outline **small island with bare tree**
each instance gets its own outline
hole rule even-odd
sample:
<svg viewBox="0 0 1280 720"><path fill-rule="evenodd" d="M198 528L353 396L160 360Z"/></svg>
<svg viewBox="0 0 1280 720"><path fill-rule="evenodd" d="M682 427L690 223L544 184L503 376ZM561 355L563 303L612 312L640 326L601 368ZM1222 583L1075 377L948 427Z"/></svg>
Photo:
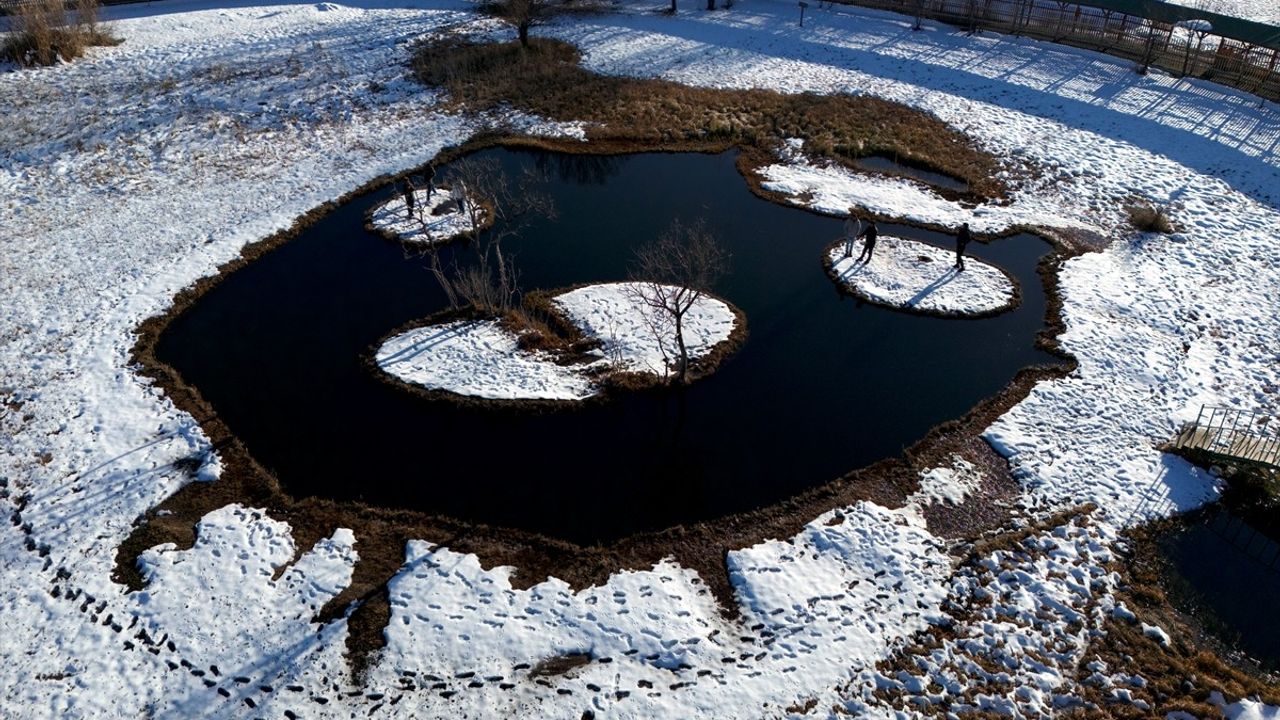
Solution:
<svg viewBox="0 0 1280 720"><path fill-rule="evenodd" d="M451 309L395 331L376 346L369 359L384 379L426 395L474 403L571 404L621 391L685 385L710 374L744 342L746 334L745 315L729 303L712 295L709 289L726 270L728 258L704 222L686 224L676 221L655 240L637 248L628 281L588 284L566 289L520 293L517 283L518 273L502 252L500 234L490 233L478 242L479 264L463 275L435 264L432 269L450 299Z"/></svg>

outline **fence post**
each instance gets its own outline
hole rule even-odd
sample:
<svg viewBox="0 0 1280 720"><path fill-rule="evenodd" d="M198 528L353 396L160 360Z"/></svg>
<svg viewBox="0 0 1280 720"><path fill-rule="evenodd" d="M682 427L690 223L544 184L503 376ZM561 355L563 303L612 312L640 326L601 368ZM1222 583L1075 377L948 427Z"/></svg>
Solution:
<svg viewBox="0 0 1280 720"><path fill-rule="evenodd" d="M1022 26L1028 21L1024 19L1024 15L1028 16L1029 21L1029 7L1031 0L1020 0L1014 19L1012 30L1013 34L1017 34Z"/></svg>

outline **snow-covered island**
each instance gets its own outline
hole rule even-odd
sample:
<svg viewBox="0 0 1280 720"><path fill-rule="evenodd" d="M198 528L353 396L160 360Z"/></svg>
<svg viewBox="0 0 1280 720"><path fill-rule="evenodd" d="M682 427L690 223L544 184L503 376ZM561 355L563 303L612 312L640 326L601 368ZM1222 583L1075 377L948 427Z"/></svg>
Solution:
<svg viewBox="0 0 1280 720"><path fill-rule="evenodd" d="M861 242L855 244L853 256L847 256L843 240L828 248L823 261L829 275L840 287L856 297L875 304L932 315L977 317L1000 313L1017 305L1020 295L1016 281L997 267L966 256L964 271L954 268L954 252L923 242L892 236L881 236L870 262L858 262Z"/></svg>
<svg viewBox="0 0 1280 720"><path fill-rule="evenodd" d="M483 204L471 205L475 200L462 193L462 203L450 186L437 186L431 190L420 188L414 190L415 207L411 214L407 209L403 192L396 192L390 199L373 207L368 214L366 228L389 239L417 245L433 245L447 242L482 229L492 223L492 215Z"/></svg>
<svg viewBox="0 0 1280 720"><path fill-rule="evenodd" d="M674 330L668 317L646 305L641 296L645 283L627 282L588 285L551 296L552 309L579 330L592 349L585 352L524 349L520 334L534 330L519 330L509 321L492 317L428 324L393 335L381 343L373 355L378 368L401 381L419 387L480 400L577 402L601 394L611 378L624 374L657 384L670 376L677 358ZM704 294L691 306L683 320L683 335L695 377L714 370L715 361L736 349L746 328L740 312L722 300Z"/></svg>

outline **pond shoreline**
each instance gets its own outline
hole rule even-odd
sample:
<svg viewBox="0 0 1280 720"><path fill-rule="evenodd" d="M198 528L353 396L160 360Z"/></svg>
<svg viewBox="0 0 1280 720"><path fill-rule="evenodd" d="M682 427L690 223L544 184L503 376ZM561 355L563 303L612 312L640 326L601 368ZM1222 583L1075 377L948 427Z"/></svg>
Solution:
<svg viewBox="0 0 1280 720"><path fill-rule="evenodd" d="M1185 697L1204 706L1190 710L1216 709L1210 699L1211 691L1224 692L1229 699L1257 695L1272 705L1280 702L1274 686L1279 673L1267 669L1239 645L1222 635L1223 619L1215 615L1202 598L1191 596L1174 583L1174 562L1161 543L1170 534L1185 531L1202 523L1207 514L1236 511L1239 503L1230 491L1221 500L1186 514L1160 519L1124 532L1129 549L1117 557L1113 567L1124 579L1117 597L1134 616L1128 619L1112 616L1106 620L1103 633L1090 645L1089 656L1095 656L1111 667L1124 667L1128 672L1146 679L1150 684L1139 691L1154 700L1164 697ZM1155 626L1167 631L1171 642L1164 644L1144 632L1144 625ZM1105 701L1104 687L1092 691L1100 705ZM1079 678L1083 681L1088 672L1082 668Z"/></svg>
<svg viewBox="0 0 1280 720"><path fill-rule="evenodd" d="M382 629L391 616L385 583L401 569L406 541L419 538L479 556L483 566L514 565L513 585L526 588L552 575L578 588L598 584L619 570L651 567L667 556L697 572L728 617L737 617L737 606L724 562L725 552L792 535L825 511L867 499L889 508L901 507L919 484L918 472L947 462L953 452L978 463L1004 487L1016 487L1006 463L980 436L987 426L1025 397L1039 381L1065 376L1076 368L1076 360L1060 349L1057 339L1064 326L1056 270L1062 261L1089 248L1066 233L1044 228L1010 228L1007 234L1035 232L1056 248L1037 265L1047 302L1043 328L1037 336L1035 346L1061 359L1061 364L1024 367L1000 392L983 400L959 418L939 424L897 456L856 469L781 502L744 513L629 536L607 546L587 547L518 529L495 527L428 513L313 497L298 499L288 494L272 472L258 463L195 387L155 356L157 341L170 323L226 277L291 240L335 208L421 170L425 166L378 178L300 216L290 228L246 246L239 257L176 295L169 310L140 324L130 358L180 409L196 418L223 460L222 478L212 483L192 482L150 510L118 548L113 579L134 591L146 586L135 561L144 550L164 542L188 549L195 541L195 526L203 515L227 504L241 502L265 508L271 516L291 524L299 554L340 526L352 529L360 542L361 560L355 566L352 582L317 615L319 622L344 617L355 600L361 603L350 615L349 659L356 670L383 644ZM500 146L594 155L635 153L635 145L489 135L441 152L432 162L441 165L481 149ZM998 526L1009 512L992 506L980 495L959 507L929 513L929 520L956 538ZM776 159L758 150L743 147L736 164L750 191L765 200L793 207L782 195L762 189L756 169ZM719 152L735 147L731 142L683 142L643 148L652 152ZM932 230L946 230L913 223L904 223Z"/></svg>

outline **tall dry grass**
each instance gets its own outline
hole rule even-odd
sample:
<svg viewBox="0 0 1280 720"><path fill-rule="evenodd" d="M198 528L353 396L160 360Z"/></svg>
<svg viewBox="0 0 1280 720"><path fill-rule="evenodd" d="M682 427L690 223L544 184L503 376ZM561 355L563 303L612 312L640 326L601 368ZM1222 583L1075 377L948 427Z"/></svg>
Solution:
<svg viewBox="0 0 1280 720"><path fill-rule="evenodd" d="M612 144L616 149L722 143L770 150L787 137L803 139L808 154L842 161L880 154L898 158L905 163L964 179L976 194L992 198L1003 194L997 160L936 117L895 103L850 95L785 94L764 90L735 90L691 87L663 80L602 76L580 67L578 50L565 42L534 37L526 48L517 42L477 44L453 37L418 48L413 66L420 81L446 89L451 102L478 111L507 105L552 119L587 121L591 139Z"/></svg>
<svg viewBox="0 0 1280 720"><path fill-rule="evenodd" d="M98 2L94 0L78 0L70 7L62 0L37 0L18 7L14 13L10 31L4 38L0 50L0 55L24 66L49 65L82 57L87 47L116 45L121 42L98 23Z"/></svg>

